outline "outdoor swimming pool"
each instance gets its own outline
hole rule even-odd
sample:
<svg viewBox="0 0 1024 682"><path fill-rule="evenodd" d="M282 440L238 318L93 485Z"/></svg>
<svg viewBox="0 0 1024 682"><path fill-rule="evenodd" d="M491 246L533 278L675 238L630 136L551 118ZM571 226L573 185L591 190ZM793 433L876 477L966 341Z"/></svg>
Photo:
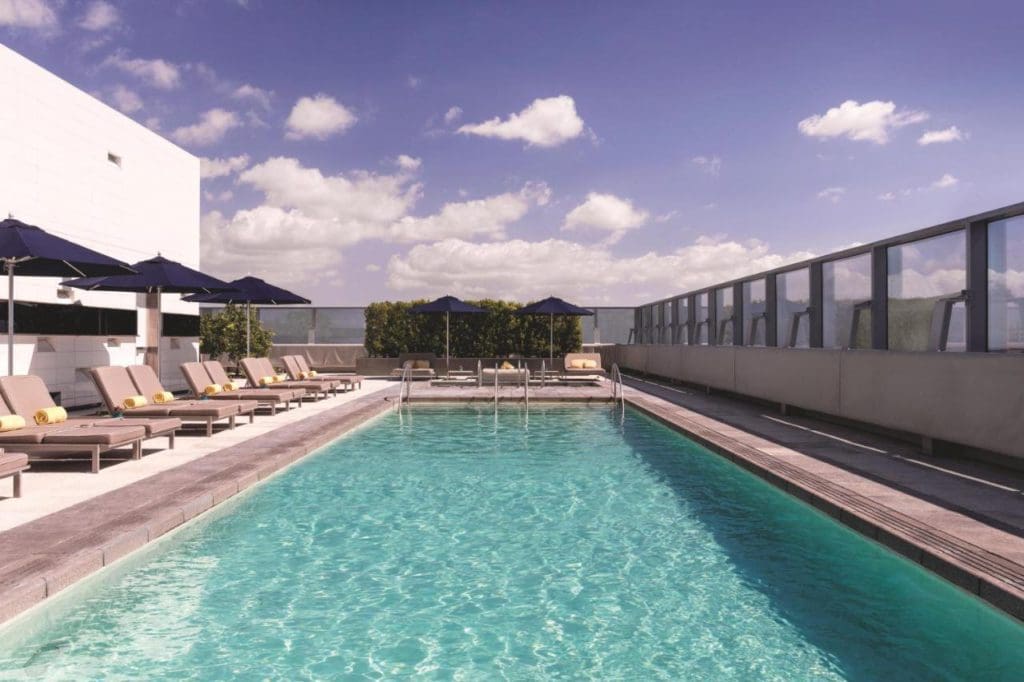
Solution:
<svg viewBox="0 0 1024 682"><path fill-rule="evenodd" d="M52 679L138 678L155 679L313 679L412 675L450 679L588 677L604 679L994 679L1018 677L1024 663L1024 627L913 565L888 552L641 414L628 411L623 423L610 408L535 407L528 414L513 406L494 412L462 406L417 407L404 415L390 413L202 520L0 631L0 677L24 675Z"/></svg>

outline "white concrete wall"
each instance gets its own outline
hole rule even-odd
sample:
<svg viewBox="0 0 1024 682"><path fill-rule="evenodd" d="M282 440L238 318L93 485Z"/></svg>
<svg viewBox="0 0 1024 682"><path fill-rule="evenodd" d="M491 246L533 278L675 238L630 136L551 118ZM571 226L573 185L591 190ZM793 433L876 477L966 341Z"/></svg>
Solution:
<svg viewBox="0 0 1024 682"><path fill-rule="evenodd" d="M0 206L0 220L10 213L19 219L129 263L158 254L199 268L200 183L198 158L0 44ZM35 336L17 337L15 373L47 369L52 391L63 386L65 404L79 403L92 389L76 369L101 364L126 364L140 361L147 340L141 336L126 340L115 350L104 350L106 338L77 337L71 329L67 337L57 337L57 354L39 353ZM18 277L14 285L17 300L50 303L71 303L57 296L59 279ZM138 310L143 304L143 297L136 294L74 291L74 300L88 306ZM182 339L183 348L163 358L164 378L169 387L184 387L176 363L194 358L195 339ZM165 312L198 314L198 306L182 302L177 295L164 295L162 304ZM0 341L0 371L6 370L6 335ZM7 278L0 278L0 296L7 298ZM120 167L107 159L110 152L121 158ZM139 334L145 334L145 318L139 314Z"/></svg>

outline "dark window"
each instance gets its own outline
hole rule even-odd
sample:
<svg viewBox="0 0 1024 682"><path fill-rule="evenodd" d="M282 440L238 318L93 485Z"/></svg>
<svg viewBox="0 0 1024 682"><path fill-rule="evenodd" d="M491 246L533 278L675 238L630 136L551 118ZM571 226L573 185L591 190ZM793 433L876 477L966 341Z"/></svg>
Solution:
<svg viewBox="0 0 1024 682"><path fill-rule="evenodd" d="M137 312L133 310L112 309L70 305L19 302L15 304L15 332L23 334L57 335L104 336L137 336ZM3 301L0 305L0 331L7 333L7 303Z"/></svg>
<svg viewBox="0 0 1024 682"><path fill-rule="evenodd" d="M163 316L163 322L162 337L198 337L200 334L200 319L198 315L177 314L165 313Z"/></svg>

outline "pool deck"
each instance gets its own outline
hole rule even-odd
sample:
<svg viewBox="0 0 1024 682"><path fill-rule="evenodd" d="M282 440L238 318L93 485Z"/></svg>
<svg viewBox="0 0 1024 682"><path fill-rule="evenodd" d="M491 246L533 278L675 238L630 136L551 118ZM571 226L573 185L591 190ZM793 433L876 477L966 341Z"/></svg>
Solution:
<svg viewBox="0 0 1024 682"><path fill-rule="evenodd" d="M804 417L784 416L765 407L696 390L626 378L625 401L870 538L885 545L1019 619L1024 617L1024 474L972 461L931 458L906 443ZM174 451L148 451L143 460L112 463L95 476L79 465L41 465L25 476L25 498L0 500L0 623L9 619L274 474L346 432L393 408L401 387L394 381L368 380L362 390L308 405L209 437L183 436ZM415 381L409 393L410 404L438 402L493 403L495 387L437 386ZM609 403L610 382L592 386L530 386L529 402ZM500 402L526 404L523 386L501 386L497 394Z"/></svg>

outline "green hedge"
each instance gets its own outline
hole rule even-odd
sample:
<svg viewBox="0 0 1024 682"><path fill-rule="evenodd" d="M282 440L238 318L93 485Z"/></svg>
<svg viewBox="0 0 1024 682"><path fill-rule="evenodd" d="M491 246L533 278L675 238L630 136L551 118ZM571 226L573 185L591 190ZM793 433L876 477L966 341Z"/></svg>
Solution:
<svg viewBox="0 0 1024 682"><path fill-rule="evenodd" d="M469 302L486 310L488 314L452 314L450 328L452 357L504 357L514 354L530 357L547 357L549 350L549 320L547 316L519 316L514 314L521 304L486 299ZM406 302L375 302L365 308L366 331L365 346L370 357L392 357L411 352L432 352L441 358L445 354L445 316L441 314L410 314L410 308L427 301L419 300ZM556 356L580 350L582 342L582 326L578 317L554 316L554 352Z"/></svg>

